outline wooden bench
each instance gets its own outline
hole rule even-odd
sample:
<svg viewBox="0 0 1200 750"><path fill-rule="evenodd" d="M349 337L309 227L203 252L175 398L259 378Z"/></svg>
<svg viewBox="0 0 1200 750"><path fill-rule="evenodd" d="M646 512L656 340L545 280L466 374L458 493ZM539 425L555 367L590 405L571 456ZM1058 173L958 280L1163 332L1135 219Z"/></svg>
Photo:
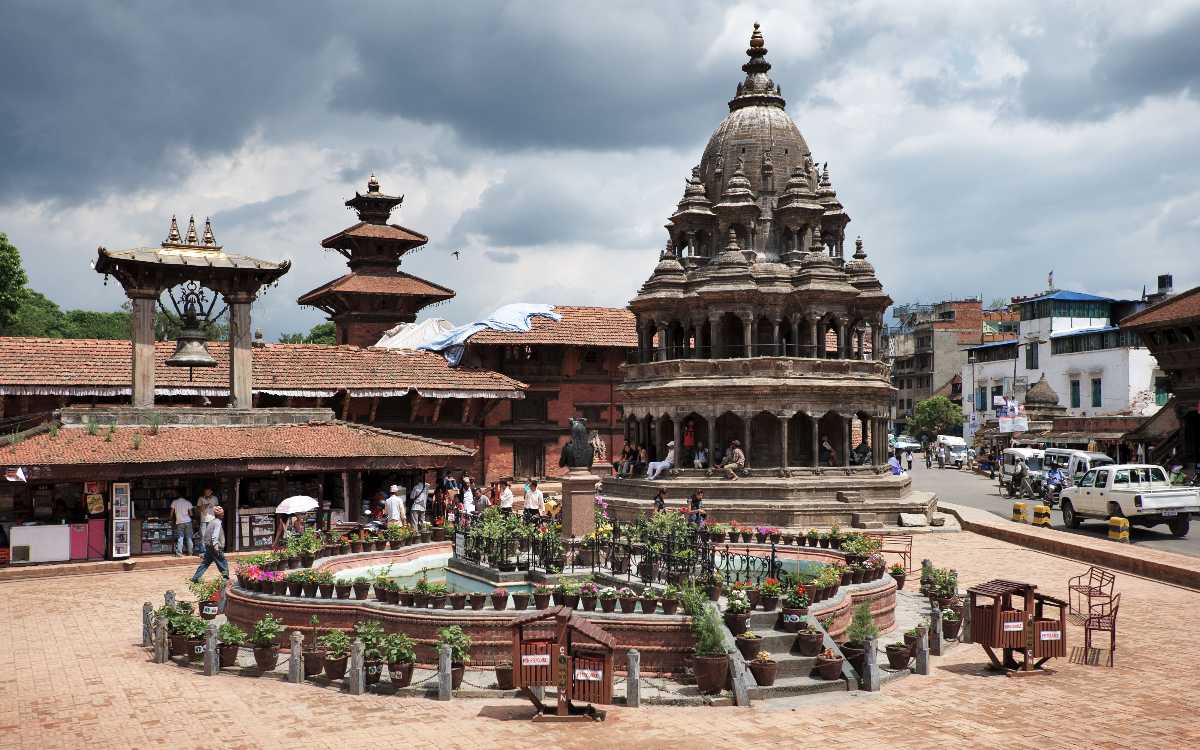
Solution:
<svg viewBox="0 0 1200 750"><path fill-rule="evenodd" d="M911 564L912 554L912 536L897 534L866 534L880 541L881 545L881 553L890 553L899 555L906 573L910 573L914 571Z"/></svg>

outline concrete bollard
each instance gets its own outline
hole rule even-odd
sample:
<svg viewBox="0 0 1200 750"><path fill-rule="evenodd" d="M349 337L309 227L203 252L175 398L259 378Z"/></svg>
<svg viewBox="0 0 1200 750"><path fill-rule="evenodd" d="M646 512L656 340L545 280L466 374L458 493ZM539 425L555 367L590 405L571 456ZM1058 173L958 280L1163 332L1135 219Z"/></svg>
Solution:
<svg viewBox="0 0 1200 750"><path fill-rule="evenodd" d="M870 692L876 692L880 690L881 675L878 663L878 646L876 636L867 637L865 642L864 665L864 673L859 676L860 689Z"/></svg>
<svg viewBox="0 0 1200 750"><path fill-rule="evenodd" d="M303 635L298 631L293 631L290 635L290 644L289 667L288 679L290 683L298 684L303 682Z"/></svg>
<svg viewBox="0 0 1200 750"><path fill-rule="evenodd" d="M918 628L918 639L916 647L914 673L921 675L928 675L930 671L929 662L929 648L928 631L923 628Z"/></svg>
<svg viewBox="0 0 1200 750"><path fill-rule="evenodd" d="M437 700L442 701L449 701L452 697L452 674L451 649L449 645L442 645L438 647L439 666L438 679L438 695Z"/></svg>
<svg viewBox="0 0 1200 750"><path fill-rule="evenodd" d="M1045 528L1051 528L1051 512L1049 507L1043 504L1034 505L1034 516L1033 525Z"/></svg>
<svg viewBox="0 0 1200 750"><path fill-rule="evenodd" d="M1026 513L1026 502L1013 502L1011 521L1024 524L1029 522Z"/></svg>
<svg viewBox="0 0 1200 750"><path fill-rule="evenodd" d="M972 625L972 607L969 602L964 602L961 620L962 620L958 638L958 642L962 644L967 644L972 643L972 635L971 631Z"/></svg>
<svg viewBox="0 0 1200 750"><path fill-rule="evenodd" d="M168 590L164 596L164 602L166 606L174 606L176 603L176 593L172 590Z"/></svg>
<svg viewBox="0 0 1200 750"><path fill-rule="evenodd" d="M942 656L942 610L935 604L932 608L931 615L929 639L929 646L930 654L934 656Z"/></svg>
<svg viewBox="0 0 1200 750"><path fill-rule="evenodd" d="M635 649L630 649L627 653L626 703L630 707L640 707L640 653Z"/></svg>
<svg viewBox="0 0 1200 750"><path fill-rule="evenodd" d="M218 626L216 622L210 621L208 625L205 644L205 650L203 660L203 673L207 676L214 676L220 673L220 664L218 644Z"/></svg>
<svg viewBox="0 0 1200 750"><path fill-rule="evenodd" d="M144 602L142 610L142 646L147 647L152 646L153 642L153 605L149 602Z"/></svg>
<svg viewBox="0 0 1200 750"><path fill-rule="evenodd" d="M361 639L356 638L351 646L350 661L347 673L347 680L348 690L351 695L362 695L365 691L364 652L365 648Z"/></svg>
<svg viewBox="0 0 1200 750"><path fill-rule="evenodd" d="M1109 518L1108 529L1108 540L1115 541L1121 543L1130 544L1129 530L1130 526L1128 519L1118 516L1113 516Z"/></svg>
<svg viewBox="0 0 1200 750"><path fill-rule="evenodd" d="M167 663L169 660L169 638L166 620L161 618L154 621L154 663Z"/></svg>

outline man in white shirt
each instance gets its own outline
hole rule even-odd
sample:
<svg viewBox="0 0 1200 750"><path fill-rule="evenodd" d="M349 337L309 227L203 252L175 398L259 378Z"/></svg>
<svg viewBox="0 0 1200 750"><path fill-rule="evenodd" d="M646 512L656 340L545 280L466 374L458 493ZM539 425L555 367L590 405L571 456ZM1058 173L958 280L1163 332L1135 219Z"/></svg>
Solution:
<svg viewBox="0 0 1200 750"><path fill-rule="evenodd" d="M419 477L410 494L410 498L412 501L410 519L414 528L419 530L424 521L428 500L428 489L423 477Z"/></svg>
<svg viewBox="0 0 1200 750"><path fill-rule="evenodd" d="M464 513L471 514L475 513L474 496L474 489L469 477L464 476L462 486L461 499Z"/></svg>
<svg viewBox="0 0 1200 750"><path fill-rule="evenodd" d="M398 485L391 485L389 497L384 502L384 509L388 524L398 523L401 524L405 523L406 519L405 499L404 488Z"/></svg>
<svg viewBox="0 0 1200 750"><path fill-rule="evenodd" d="M674 441L667 442L668 451L663 461L650 462L647 471L646 479L653 480L658 478L661 473L672 468L674 463L675 449L675 445Z"/></svg>
<svg viewBox="0 0 1200 750"><path fill-rule="evenodd" d="M170 508L175 530L175 537L174 556L178 557L182 555L185 547L189 556L194 552L191 512L193 508L192 503L180 494L171 504Z"/></svg>
<svg viewBox="0 0 1200 750"><path fill-rule="evenodd" d="M536 480L531 480L529 484L530 489L525 494L524 515L527 520L532 520L544 514L545 510L545 506L543 493L540 489Z"/></svg>
<svg viewBox="0 0 1200 750"><path fill-rule="evenodd" d="M514 496L511 488L511 484L510 480L506 479L502 482L503 488L500 494L500 509L502 514L509 515L512 513L512 508L514 500Z"/></svg>
<svg viewBox="0 0 1200 750"><path fill-rule="evenodd" d="M702 443L698 443L694 456L693 462L695 469L703 469L707 468L707 452Z"/></svg>

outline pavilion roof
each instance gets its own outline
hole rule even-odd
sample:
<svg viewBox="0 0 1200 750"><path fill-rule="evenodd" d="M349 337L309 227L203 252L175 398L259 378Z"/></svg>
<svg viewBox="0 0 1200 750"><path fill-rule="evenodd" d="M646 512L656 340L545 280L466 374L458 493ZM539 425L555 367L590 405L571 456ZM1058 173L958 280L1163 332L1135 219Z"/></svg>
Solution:
<svg viewBox="0 0 1200 750"><path fill-rule="evenodd" d="M1200 318L1200 285L1192 289L1166 299L1145 308L1121 320L1119 325L1123 328L1151 327L1160 325L1194 320Z"/></svg>
<svg viewBox="0 0 1200 750"><path fill-rule="evenodd" d="M339 293L364 294L417 297L428 300L425 304L450 299L455 296L455 291L409 274L398 272L378 273L350 272L302 295L296 302L303 305L314 305L327 295Z"/></svg>

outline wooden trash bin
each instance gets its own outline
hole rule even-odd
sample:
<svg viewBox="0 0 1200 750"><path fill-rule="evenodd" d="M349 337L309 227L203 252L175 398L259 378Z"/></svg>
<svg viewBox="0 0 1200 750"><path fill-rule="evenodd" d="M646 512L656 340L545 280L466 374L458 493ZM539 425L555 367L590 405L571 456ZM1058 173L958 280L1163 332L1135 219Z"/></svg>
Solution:
<svg viewBox="0 0 1200 750"><path fill-rule="evenodd" d="M1065 602L1036 592L1032 584L997 579L968 589L969 605L972 609L972 639L983 647L989 658L991 668L1006 671L1009 676L1040 674L1050 674L1043 666L1047 659L1066 655ZM1057 616L1047 616L1047 608L1057 608ZM995 649L1002 649L1002 659L996 655ZM1017 652L1021 653L1022 661L1015 660Z"/></svg>
<svg viewBox="0 0 1200 750"><path fill-rule="evenodd" d="M513 646L514 686L539 710L535 720L604 719L604 712L596 709L594 704L611 704L614 673L613 655L616 645L614 639L601 628L575 613L573 609L563 606L524 614L513 619ZM530 687L557 687L557 704L553 706L543 704ZM576 705L575 701L584 702L588 705Z"/></svg>

